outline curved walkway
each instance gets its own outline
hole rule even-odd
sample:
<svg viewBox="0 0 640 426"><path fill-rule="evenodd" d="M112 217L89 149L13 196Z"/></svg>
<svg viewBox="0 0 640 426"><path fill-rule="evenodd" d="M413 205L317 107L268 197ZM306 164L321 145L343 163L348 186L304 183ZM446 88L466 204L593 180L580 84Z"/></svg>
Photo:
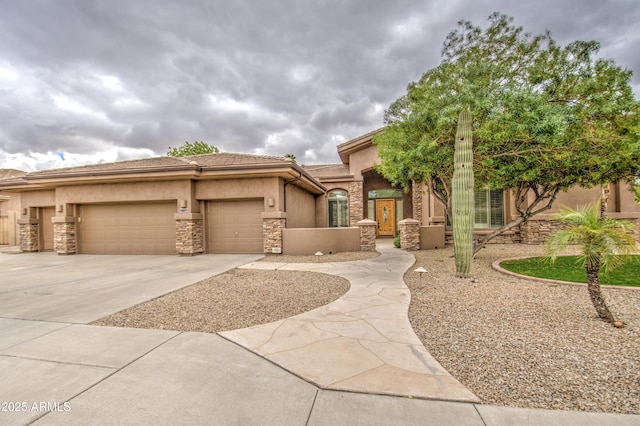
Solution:
<svg viewBox="0 0 640 426"><path fill-rule="evenodd" d="M278 365L324 389L404 396L453 401L480 402L476 396L447 372L426 350L412 329L407 316L410 300L410 293L403 280L404 272L414 264L414 258L410 253L394 248L390 241L378 241L377 248L381 256L370 260L338 263L308 263L294 264L254 262L241 267L249 269L303 270L332 274L347 278L351 283L351 288L344 296L329 305L289 318L265 325L220 333L224 337L270 360Z"/></svg>

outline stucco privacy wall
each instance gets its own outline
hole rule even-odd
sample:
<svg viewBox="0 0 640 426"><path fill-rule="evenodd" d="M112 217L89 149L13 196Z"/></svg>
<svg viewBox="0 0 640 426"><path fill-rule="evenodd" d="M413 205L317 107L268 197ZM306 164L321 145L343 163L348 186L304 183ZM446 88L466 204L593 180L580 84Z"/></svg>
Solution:
<svg viewBox="0 0 640 426"><path fill-rule="evenodd" d="M360 251L360 227L350 227L348 228L304 228L292 229L288 228L283 230L284 254L291 255L312 255L318 252L325 254Z"/></svg>

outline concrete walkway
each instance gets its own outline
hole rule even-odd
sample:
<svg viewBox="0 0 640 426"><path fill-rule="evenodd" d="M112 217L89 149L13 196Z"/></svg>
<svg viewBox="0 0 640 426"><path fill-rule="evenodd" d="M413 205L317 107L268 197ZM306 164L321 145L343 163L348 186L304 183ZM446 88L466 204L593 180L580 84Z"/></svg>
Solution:
<svg viewBox="0 0 640 426"><path fill-rule="evenodd" d="M226 333L224 338L216 334L89 326L85 308L87 300L101 301L91 294L91 286L84 284L75 322L50 319L11 318L4 314L17 304L0 305L0 425L146 425L150 424L169 425L443 425L640 425L640 416L524 409L477 404L475 396L447 374L418 342L405 317L410 293L401 283L402 273L413 263L410 255L383 245L381 258L349 264L310 264L310 269L339 274L352 280L352 289L339 301L308 313L273 324ZM42 268L23 269L25 278L36 284L37 306L50 306L53 317L69 319L52 309L58 304L61 312L74 307L72 302L52 291L51 302L44 303L57 276L42 264ZM10 259L0 254L0 292L15 293L12 297L28 312L29 298L19 299L16 283L5 279L20 263L31 264L34 258ZM163 262L179 267L195 266L192 260L171 257ZM230 341L231 337L254 347L261 356ZM176 279L165 272L168 278L158 285L167 286ZM106 299L110 293L99 286L96 293ZM118 270L112 272L111 281L120 282ZM301 265L280 266L284 268L297 268Z"/></svg>
<svg viewBox="0 0 640 426"><path fill-rule="evenodd" d="M351 282L351 289L337 301L309 312L269 324L238 330L220 333L224 337L270 360L284 368L324 389L469 402L480 402L476 396L447 372L426 350L414 332L408 319L410 293L403 281L403 274L416 261L411 254L394 248L391 240L378 240L377 247L380 257L365 261L334 263L283 264L256 262L241 266L246 269L302 270L327 273L344 277Z"/></svg>

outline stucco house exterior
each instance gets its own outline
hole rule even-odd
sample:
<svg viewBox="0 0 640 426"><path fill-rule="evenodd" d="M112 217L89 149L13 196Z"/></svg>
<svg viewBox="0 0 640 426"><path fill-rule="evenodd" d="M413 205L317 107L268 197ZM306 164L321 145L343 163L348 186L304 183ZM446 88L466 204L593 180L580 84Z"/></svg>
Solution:
<svg viewBox="0 0 640 426"><path fill-rule="evenodd" d="M203 253L264 253L311 254L317 251L334 252L372 249L372 239L403 233L403 247L413 249L441 248L452 239L446 227L443 207L420 185L413 185L407 192L393 186L374 169L380 161L373 137L384 129L379 129L338 145L341 164L301 166L285 157L224 153L184 157L164 157L75 167L28 173L14 171L0 176L0 216L4 224L4 244L19 245L23 252L55 251L59 254L168 254L193 255ZM487 189L476 193L476 232L479 237L517 216L510 191ZM499 237L493 242L539 244L554 227L550 211ZM636 221L640 220L640 206L634 203L634 193L625 184L610 184L609 216ZM556 199L555 208L597 201L601 189L573 188Z"/></svg>

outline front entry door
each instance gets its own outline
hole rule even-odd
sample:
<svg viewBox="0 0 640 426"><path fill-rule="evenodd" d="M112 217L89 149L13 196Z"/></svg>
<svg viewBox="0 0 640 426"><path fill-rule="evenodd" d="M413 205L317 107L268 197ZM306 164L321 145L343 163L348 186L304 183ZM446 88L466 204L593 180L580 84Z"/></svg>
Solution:
<svg viewBox="0 0 640 426"><path fill-rule="evenodd" d="M376 202L376 217L378 232L378 236L395 236L395 199L378 199Z"/></svg>

